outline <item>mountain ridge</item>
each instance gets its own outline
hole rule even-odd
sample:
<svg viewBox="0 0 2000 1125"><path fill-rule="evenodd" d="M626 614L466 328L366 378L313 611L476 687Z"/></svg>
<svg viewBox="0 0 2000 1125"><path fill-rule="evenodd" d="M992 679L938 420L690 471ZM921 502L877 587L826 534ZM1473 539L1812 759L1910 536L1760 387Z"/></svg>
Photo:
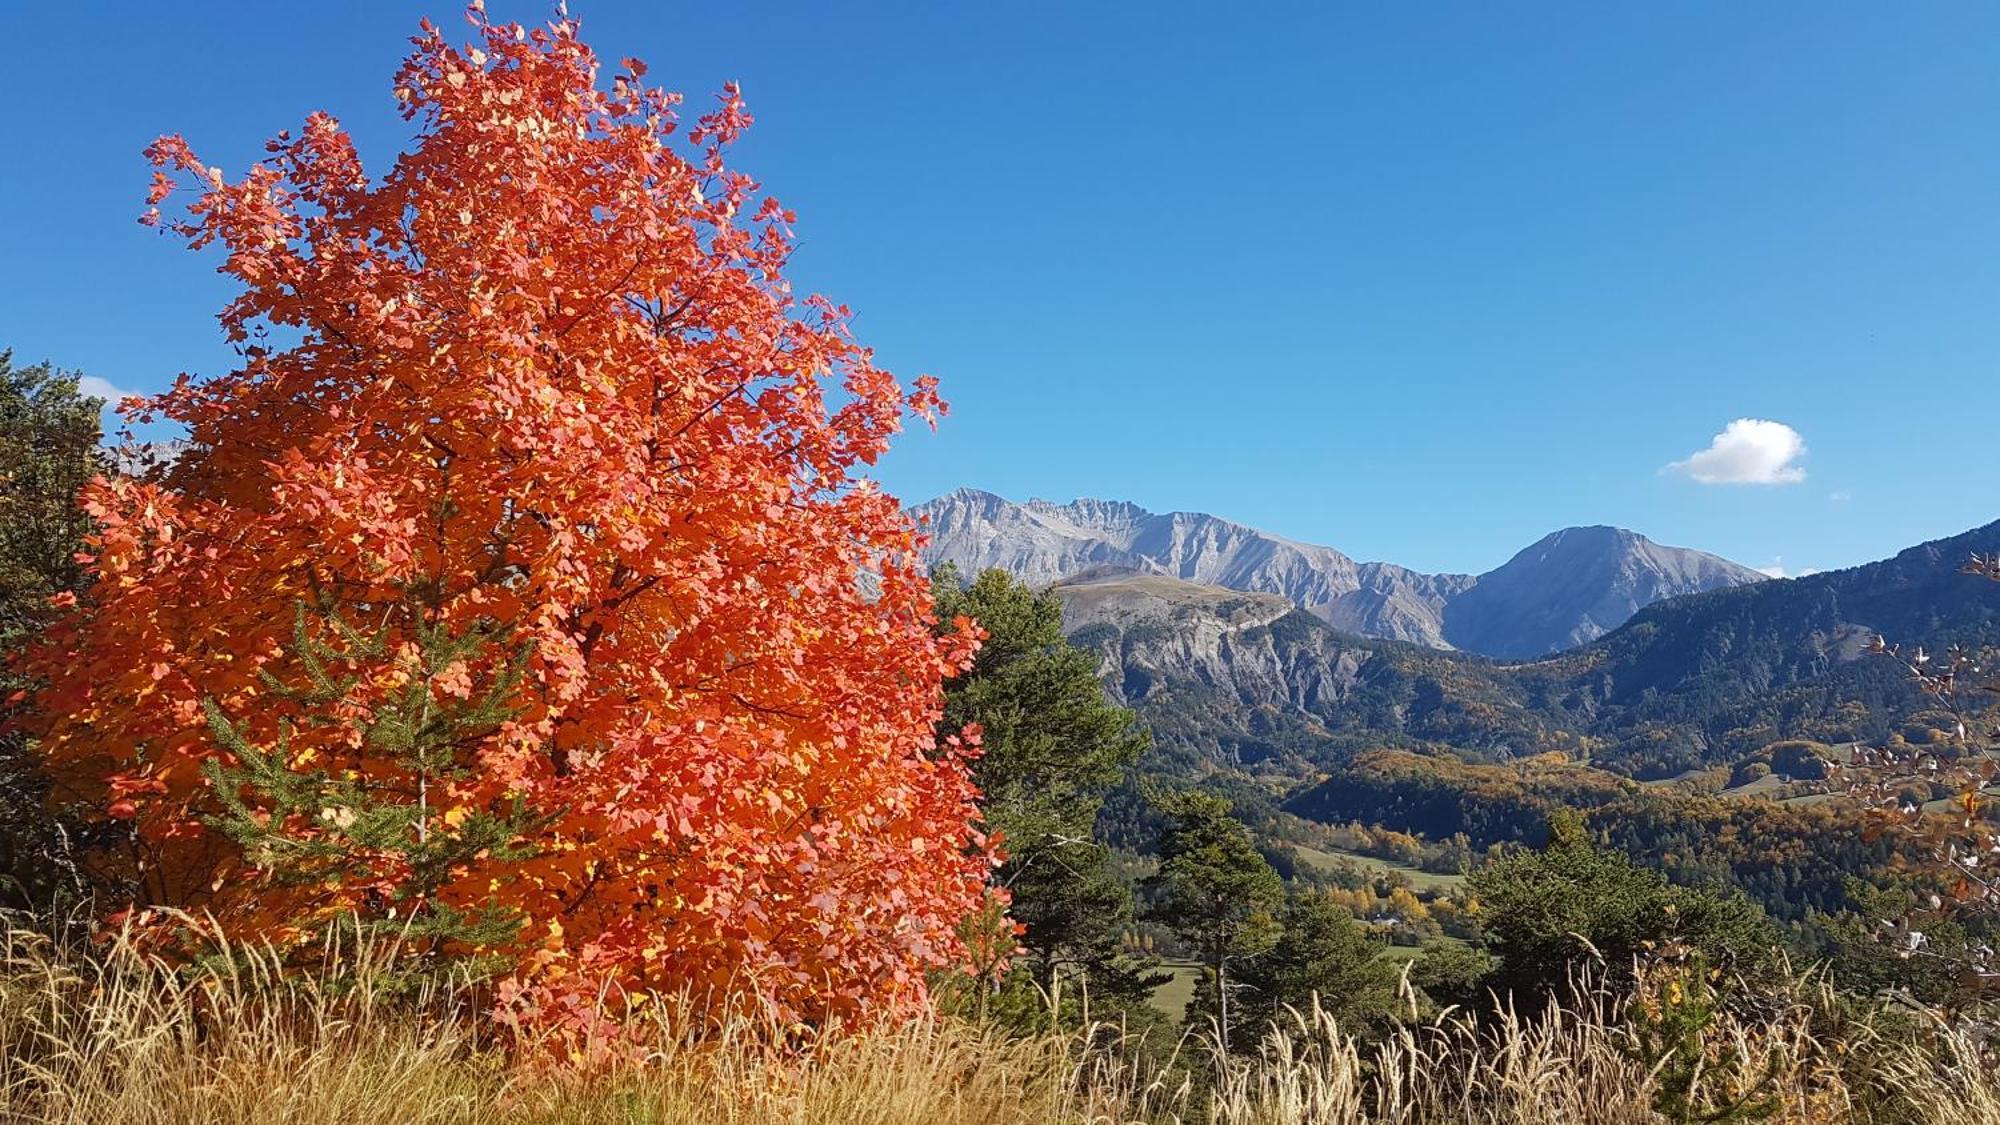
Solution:
<svg viewBox="0 0 2000 1125"><path fill-rule="evenodd" d="M1636 532L1602 526L1555 531L1485 575L1429 574L1388 562L1359 562L1334 547L1310 544L1202 512L1152 512L1130 502L1082 498L1064 504L1038 498L1019 503L982 490L963 488L910 508L930 530L927 563L954 563L966 574L996 566L1035 586L1046 586L1106 565L1247 592L1278 594L1341 632L1515 659L1537 657L1594 639L1621 624L1639 608L1666 597L1765 580L1766 576L1710 553L1658 544Z"/></svg>
<svg viewBox="0 0 2000 1125"><path fill-rule="evenodd" d="M2000 521L1857 567L1662 600L1590 644L1533 662L1512 662L1344 633L1267 595L1191 586L1165 576L1107 573L1056 584L1071 642L1095 654L1108 692L1141 713L1162 746L1162 768L1189 774L1219 767L1265 777L1279 790L1364 750L1383 746L1445 747L1474 759L1508 760L1555 750L1629 778L1654 779L1734 761L1780 739L1876 743L1932 707L1893 660L1867 655L1875 633L1909 646L2000 645L2000 584L1959 572L1970 555L2000 552Z"/></svg>

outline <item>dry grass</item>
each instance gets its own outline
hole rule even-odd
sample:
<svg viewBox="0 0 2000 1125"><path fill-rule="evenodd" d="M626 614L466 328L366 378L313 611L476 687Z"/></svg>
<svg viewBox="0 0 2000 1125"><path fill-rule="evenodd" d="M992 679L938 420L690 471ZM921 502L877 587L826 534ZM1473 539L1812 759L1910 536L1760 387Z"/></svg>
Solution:
<svg viewBox="0 0 2000 1125"><path fill-rule="evenodd" d="M240 952L191 977L149 962L119 942L94 957L68 956L28 929L0 931L0 1121L76 1123L356 1123L659 1123L663 1125L1022 1125L1046 1123L1211 1122L1226 1125L1454 1122L1613 1125L1664 1120L1651 1110L1659 1077L1634 1059L1618 999L1605 996L1533 1019L1505 1018L1481 1031L1457 1020L1405 1027L1383 1042L1357 1042L1321 1013L1302 1013L1271 1035L1258 1059L1227 1059L1194 1038L1170 1055L1082 1049L1082 1038L1013 1039L939 1015L872 1032L822 1035L777 1052L762 1028L740 1023L692 1036L674 1003L648 1009L643 1057L585 1075L519 1065L445 994L393 1000L373 985L365 965L339 988L277 978L266 959ZM1800 1001L1752 1025L1722 1023L1705 1042L1719 1075L1735 1057L1742 1073L1768 1074L1780 1121L2000 1122L2000 1091L1966 1035L1938 1032L1892 1049L1863 1026L1816 1034L1814 1005Z"/></svg>
<svg viewBox="0 0 2000 1125"><path fill-rule="evenodd" d="M120 942L91 958L68 957L30 929L0 931L0 1121L146 1125L393 1122L417 1125L638 1122L678 1125L857 1122L891 1125L1010 1125L1064 1120L1090 1101L1086 1081L1108 1092L1109 1078L1075 1062L1062 1039L1015 1040L936 1015L873 1034L827 1034L774 1051L767 1029L745 1021L713 1028L682 1017L686 1007L662 1000L646 1009L638 1057L578 1074L547 1064L518 1066L503 1043L448 995L389 996L374 965L348 963L334 985L277 975L267 957L228 949L212 968L193 974L173 971Z"/></svg>

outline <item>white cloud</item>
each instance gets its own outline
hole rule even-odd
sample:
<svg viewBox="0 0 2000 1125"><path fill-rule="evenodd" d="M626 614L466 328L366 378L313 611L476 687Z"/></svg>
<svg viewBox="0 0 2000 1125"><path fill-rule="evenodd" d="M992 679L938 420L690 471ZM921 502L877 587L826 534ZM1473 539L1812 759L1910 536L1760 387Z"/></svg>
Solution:
<svg viewBox="0 0 2000 1125"><path fill-rule="evenodd" d="M1805 481L1806 470L1794 463L1807 453L1802 435L1786 424L1764 419L1740 418L1732 421L1712 439L1710 446L1664 468L1704 484L1795 484Z"/></svg>
<svg viewBox="0 0 2000 1125"><path fill-rule="evenodd" d="M1767 566L1754 568L1760 573L1774 579L1791 578L1801 578L1821 572L1821 568L1811 567L1802 568L1795 571L1788 571L1783 564L1782 556L1774 556L1772 564Z"/></svg>
<svg viewBox="0 0 2000 1125"><path fill-rule="evenodd" d="M107 409L114 408L124 398L134 393L123 389L98 376L85 374L79 378L79 386L83 394L104 399Z"/></svg>
<svg viewBox="0 0 2000 1125"><path fill-rule="evenodd" d="M1852 498L1852 492L1848 490L1837 490L1830 493L1828 498L1831 502L1838 503L1849 502Z"/></svg>

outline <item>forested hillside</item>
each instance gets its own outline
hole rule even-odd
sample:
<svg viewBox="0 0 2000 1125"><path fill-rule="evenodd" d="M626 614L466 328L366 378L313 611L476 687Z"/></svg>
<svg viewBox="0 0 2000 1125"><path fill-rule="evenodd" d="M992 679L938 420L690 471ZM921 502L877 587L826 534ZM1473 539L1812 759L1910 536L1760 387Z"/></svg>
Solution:
<svg viewBox="0 0 2000 1125"><path fill-rule="evenodd" d="M1511 663L1345 634L1277 599L1114 571L1057 584L1072 642L1093 653L1108 693L1138 711L1158 743L1137 770L1154 783L1194 783L1233 795L1239 812L1275 840L1289 836L1285 816L1331 825L1361 823L1435 842L1461 837L1472 850L1539 843L1551 813L1572 808L1619 850L1680 879L1741 889L1783 918L1846 907L1849 877L1880 875L1893 861L1891 844L1862 830L1853 809L1836 800L1838 767L1855 745L1944 743L1954 722L1914 685L1903 663L1869 650L1878 633L1915 647L2000 643L2000 585L1961 572L1967 559L2000 548L2000 523L1859 568L1672 599L1641 611L1625 626L1585 647L1537 662ZM1915 798L1920 804L1949 794L1940 786Z"/></svg>
<svg viewBox="0 0 2000 1125"><path fill-rule="evenodd" d="M1560 751L1625 776L1649 780L1735 760L1772 742L1799 737L1827 743L1879 740L1922 710L1922 700L1894 662L1867 654L1874 636L1936 648L2000 642L2000 589L1961 573L1965 559L2000 548L1998 523L1867 566L1674 599L1646 608L1620 629L1585 647L1535 662L1510 663L1342 634L1307 613L1285 612L1275 603L1248 617L1223 611L1249 601L1187 586L1170 600L1157 594L1173 581L1152 576L1149 596L1138 579L1109 575L1056 585L1070 605L1070 640L1097 653L1108 689L1146 715L1165 744L1248 770L1297 772L1334 765L1348 752L1378 745L1439 745L1484 760Z"/></svg>

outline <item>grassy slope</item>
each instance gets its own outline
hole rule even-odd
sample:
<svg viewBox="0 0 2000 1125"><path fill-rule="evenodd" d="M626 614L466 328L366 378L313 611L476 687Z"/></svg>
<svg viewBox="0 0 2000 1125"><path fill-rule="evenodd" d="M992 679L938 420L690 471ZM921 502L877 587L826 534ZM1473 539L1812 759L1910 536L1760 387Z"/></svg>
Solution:
<svg viewBox="0 0 2000 1125"><path fill-rule="evenodd" d="M1201 966L1193 962L1169 961L1162 964L1162 970L1170 974L1170 979L1152 992L1151 1001L1153 1006L1176 1021L1181 1020L1200 980Z"/></svg>
<svg viewBox="0 0 2000 1125"><path fill-rule="evenodd" d="M1294 845L1301 860L1323 870L1337 870L1345 866L1357 867L1370 874L1383 875L1395 874L1407 878L1413 889L1449 891L1462 885L1466 879L1463 875L1428 872L1416 867L1343 849L1321 849L1303 845Z"/></svg>

